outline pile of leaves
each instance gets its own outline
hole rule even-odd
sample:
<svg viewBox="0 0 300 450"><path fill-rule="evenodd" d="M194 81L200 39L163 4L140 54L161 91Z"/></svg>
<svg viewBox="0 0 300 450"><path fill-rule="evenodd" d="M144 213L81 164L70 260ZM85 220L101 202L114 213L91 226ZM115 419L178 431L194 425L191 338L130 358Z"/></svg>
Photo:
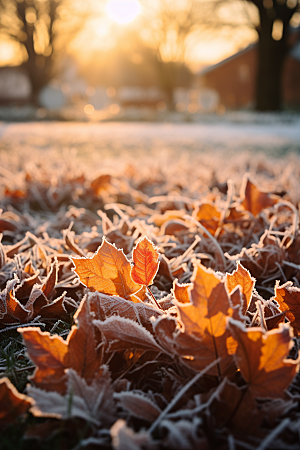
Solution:
<svg viewBox="0 0 300 450"><path fill-rule="evenodd" d="M37 166L22 170L12 179L6 168L1 168L0 265L0 447L4 449L114 449L118 450L201 449L299 449L300 406L298 364L300 320L300 264L299 213L294 194L283 184L272 191L262 190L256 180L245 174L238 190L235 181L222 182L214 171L209 180L198 180L197 175L181 177L155 170L145 172L137 166L128 165L122 174L102 173L90 178L87 173L66 170L54 171Z"/></svg>

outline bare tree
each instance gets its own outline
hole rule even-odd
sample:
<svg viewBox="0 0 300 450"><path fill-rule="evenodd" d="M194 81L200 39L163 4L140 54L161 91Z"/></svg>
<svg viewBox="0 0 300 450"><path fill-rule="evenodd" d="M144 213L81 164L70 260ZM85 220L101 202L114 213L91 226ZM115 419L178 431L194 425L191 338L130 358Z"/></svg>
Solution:
<svg viewBox="0 0 300 450"><path fill-rule="evenodd" d="M259 23L257 30L259 39L258 44L258 64L256 94L256 108L261 111L274 110L278 110L282 108L282 76L285 59L291 46L290 31L290 21L294 14L300 10L300 0L247 0L252 2L258 10L259 14Z"/></svg>
<svg viewBox="0 0 300 450"><path fill-rule="evenodd" d="M203 5L201 1L197 0L162 0L155 2L148 0L144 0L143 3L145 13L142 28L142 36L146 44L153 50L155 57L157 69L161 87L164 91L167 98L168 107L173 110L174 104L174 88L179 84L183 84L189 80L188 70L185 64L187 51L192 40L193 35L198 34L200 25L203 21ZM181 80L185 77L185 81Z"/></svg>
<svg viewBox="0 0 300 450"><path fill-rule="evenodd" d="M54 75L54 65L56 53L61 52L62 45L58 46L58 41L62 44L63 41L72 37L80 30L84 22L86 15L86 11L81 11L81 15L77 9L75 3L70 0L0 0L0 31L16 42L26 50L26 59L23 66L28 75L32 89L32 104L38 104L38 100L39 94L42 88L47 85Z"/></svg>

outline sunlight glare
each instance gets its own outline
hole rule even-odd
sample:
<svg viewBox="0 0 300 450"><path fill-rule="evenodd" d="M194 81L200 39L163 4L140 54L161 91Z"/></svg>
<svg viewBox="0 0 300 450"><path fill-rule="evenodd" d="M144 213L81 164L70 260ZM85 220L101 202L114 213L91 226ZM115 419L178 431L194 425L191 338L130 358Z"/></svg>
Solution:
<svg viewBox="0 0 300 450"><path fill-rule="evenodd" d="M140 4L138 0L109 0L106 6L106 12L109 17L115 22L122 24L127 24L133 21L139 14L141 9Z"/></svg>

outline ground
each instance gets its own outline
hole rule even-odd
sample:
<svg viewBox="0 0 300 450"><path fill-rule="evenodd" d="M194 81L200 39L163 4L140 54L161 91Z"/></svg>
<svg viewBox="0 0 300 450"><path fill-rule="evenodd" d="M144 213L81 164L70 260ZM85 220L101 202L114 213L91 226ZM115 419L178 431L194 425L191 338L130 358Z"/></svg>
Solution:
<svg viewBox="0 0 300 450"><path fill-rule="evenodd" d="M194 123L83 123L36 122L0 123L0 448L6 450L80 450L176 450L275 449L298 450L300 417L298 360L300 321L300 241L299 234L300 124L298 116L274 115L253 115L249 118L240 115Z"/></svg>

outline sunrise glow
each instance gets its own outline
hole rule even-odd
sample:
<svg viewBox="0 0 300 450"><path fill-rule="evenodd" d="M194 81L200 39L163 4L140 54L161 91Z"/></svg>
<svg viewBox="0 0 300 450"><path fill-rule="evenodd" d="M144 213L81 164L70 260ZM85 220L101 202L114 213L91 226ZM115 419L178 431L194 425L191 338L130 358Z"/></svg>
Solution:
<svg viewBox="0 0 300 450"><path fill-rule="evenodd" d="M106 10L107 16L115 22L121 24L127 24L133 21L139 14L141 9L140 4L137 0L109 0L106 6Z"/></svg>

